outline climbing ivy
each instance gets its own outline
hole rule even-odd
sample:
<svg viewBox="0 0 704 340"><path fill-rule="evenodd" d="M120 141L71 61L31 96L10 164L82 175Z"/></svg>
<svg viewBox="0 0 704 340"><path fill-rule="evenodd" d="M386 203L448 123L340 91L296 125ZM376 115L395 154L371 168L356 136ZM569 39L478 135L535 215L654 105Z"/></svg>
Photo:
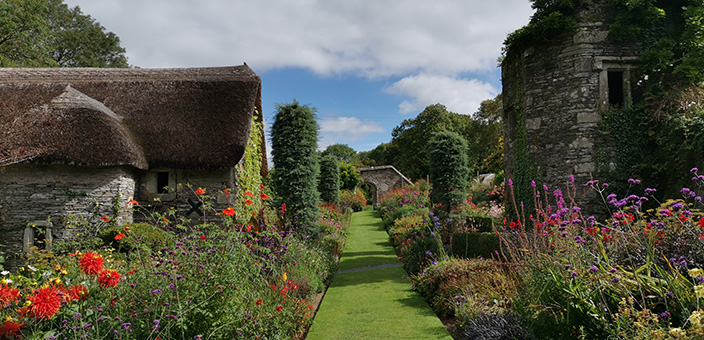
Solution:
<svg viewBox="0 0 704 340"><path fill-rule="evenodd" d="M234 217L237 224L246 225L257 219L257 216L264 207L264 199L268 195L263 190L263 180L261 174L261 169L263 160L262 147L262 143L263 123L259 121L259 113L256 109L251 120L251 125L249 139L242 159L237 165L235 169L236 173L236 189L234 193L230 192L223 192L227 197L232 207L237 213Z"/></svg>

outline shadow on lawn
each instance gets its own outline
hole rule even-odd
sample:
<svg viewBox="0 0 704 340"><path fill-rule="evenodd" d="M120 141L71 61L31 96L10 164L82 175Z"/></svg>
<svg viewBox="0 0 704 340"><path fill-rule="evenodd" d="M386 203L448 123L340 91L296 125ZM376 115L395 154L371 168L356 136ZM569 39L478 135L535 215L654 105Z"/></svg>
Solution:
<svg viewBox="0 0 704 340"><path fill-rule="evenodd" d="M393 289L398 289L399 286L403 287L404 286L408 288L401 288L411 290L411 282L403 268L399 267L393 267L389 268L382 268L335 274L331 287L348 287L361 285L386 283Z"/></svg>

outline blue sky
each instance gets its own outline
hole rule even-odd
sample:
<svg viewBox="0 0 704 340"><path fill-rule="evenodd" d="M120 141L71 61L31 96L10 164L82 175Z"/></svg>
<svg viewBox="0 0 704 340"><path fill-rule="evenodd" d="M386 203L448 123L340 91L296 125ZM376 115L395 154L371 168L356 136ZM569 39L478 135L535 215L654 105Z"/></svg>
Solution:
<svg viewBox="0 0 704 340"><path fill-rule="evenodd" d="M245 61L262 79L263 112L267 123L272 123L276 104L297 101L317 108L320 128L320 148L337 143L347 144L358 151L367 151L391 139L391 130L405 119L413 118L428 105L440 102L456 113L473 114L482 100L491 99L501 91L500 74L497 63L503 41L508 33L526 24L532 13L529 0L418 0L374 1L348 0L140 0L64 0L70 7L77 6L120 38L131 65L146 68L197 67L240 65Z"/></svg>

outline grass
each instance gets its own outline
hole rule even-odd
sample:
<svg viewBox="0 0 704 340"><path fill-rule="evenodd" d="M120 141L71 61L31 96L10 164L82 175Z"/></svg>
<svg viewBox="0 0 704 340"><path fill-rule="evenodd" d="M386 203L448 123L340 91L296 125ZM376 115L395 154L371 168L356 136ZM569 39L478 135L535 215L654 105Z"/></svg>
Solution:
<svg viewBox="0 0 704 340"><path fill-rule="evenodd" d="M306 340L332 339L451 339L450 335L422 297L411 289L411 283L403 269L399 267L391 267L349 272L336 275L325 297ZM340 270L386 264L399 264L377 212L370 210L354 213L346 250L341 257Z"/></svg>

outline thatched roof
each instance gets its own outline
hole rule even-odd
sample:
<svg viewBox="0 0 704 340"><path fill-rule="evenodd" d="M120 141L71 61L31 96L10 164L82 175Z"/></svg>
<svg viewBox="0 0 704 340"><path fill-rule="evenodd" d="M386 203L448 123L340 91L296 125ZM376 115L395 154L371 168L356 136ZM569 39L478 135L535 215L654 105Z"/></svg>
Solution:
<svg viewBox="0 0 704 340"><path fill-rule="evenodd" d="M235 67L176 69L113 69L77 68L0 69L0 161L14 157L18 159L31 158L36 162L55 164L73 164L90 166L129 165L143 169L150 168L203 169L232 167L241 159L248 140L251 118L255 108L261 110L261 79L248 67L244 65Z"/></svg>

